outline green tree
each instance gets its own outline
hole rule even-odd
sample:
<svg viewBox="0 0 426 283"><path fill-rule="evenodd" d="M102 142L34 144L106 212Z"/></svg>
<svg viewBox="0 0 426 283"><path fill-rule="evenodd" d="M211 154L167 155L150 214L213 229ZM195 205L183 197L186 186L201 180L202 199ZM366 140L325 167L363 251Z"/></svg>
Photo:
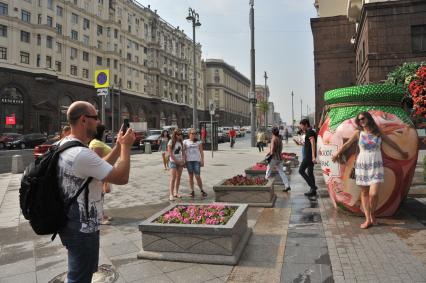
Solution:
<svg viewBox="0 0 426 283"><path fill-rule="evenodd" d="M267 101L266 100L262 100L257 103L257 107L259 112L262 113L265 119L264 120L265 125L265 130L267 130L267 121L266 116L268 112L269 108L269 105Z"/></svg>

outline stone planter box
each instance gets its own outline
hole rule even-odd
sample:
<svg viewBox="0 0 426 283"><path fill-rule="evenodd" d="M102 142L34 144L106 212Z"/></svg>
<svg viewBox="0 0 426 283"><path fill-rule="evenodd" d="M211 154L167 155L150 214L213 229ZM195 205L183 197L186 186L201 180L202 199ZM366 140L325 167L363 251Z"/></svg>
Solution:
<svg viewBox="0 0 426 283"><path fill-rule="evenodd" d="M218 185L214 185L213 189L215 193L215 201L218 202L241 203L246 203L250 206L263 207L273 207L276 199L276 195L274 192L274 180L275 179L271 178L266 185L260 186L238 186L224 185L225 180L221 181Z"/></svg>
<svg viewBox="0 0 426 283"><path fill-rule="evenodd" d="M246 169L245 168L245 172L246 176L251 177L265 177L266 171L267 170L260 170L252 169L253 166ZM277 170L274 169L271 175L271 177L274 177L275 179L274 185L284 185L281 178L278 173ZM287 167L285 164L284 168L284 172L286 173L288 179L290 180L291 170L292 170L289 165Z"/></svg>
<svg viewBox="0 0 426 283"><path fill-rule="evenodd" d="M142 236L142 248L137 258L160 260L178 261L189 262L233 265L237 264L240 257L248 241L252 231L247 224L247 212L248 208L247 204L235 204L233 203L221 204L227 206L238 207L234 214L225 225L189 224L163 224L153 222L159 217L177 206L194 205L187 203L182 203L171 205L142 222L139 226ZM197 205L210 205L208 204L196 204Z"/></svg>

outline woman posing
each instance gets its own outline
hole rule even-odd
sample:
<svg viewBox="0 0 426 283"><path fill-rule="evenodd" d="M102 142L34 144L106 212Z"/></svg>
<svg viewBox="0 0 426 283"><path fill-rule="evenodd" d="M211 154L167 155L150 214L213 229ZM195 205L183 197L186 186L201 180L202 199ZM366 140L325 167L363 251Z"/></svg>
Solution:
<svg viewBox="0 0 426 283"><path fill-rule="evenodd" d="M168 170L169 169L168 162L166 156L167 150L167 146L170 139L170 137L167 130L163 130L160 137L160 147L159 149L162 155L163 164L164 166L164 170Z"/></svg>
<svg viewBox="0 0 426 283"><path fill-rule="evenodd" d="M284 192L287 192L291 190L290 185L289 179L288 179L283 170L283 161L282 154L281 156L283 146L282 145L282 141L279 136L279 129L275 127L272 130L272 137L269 149L269 153L268 154L272 156L272 158L267 167L265 178L268 179L270 176L275 166L285 186Z"/></svg>
<svg viewBox="0 0 426 283"><path fill-rule="evenodd" d="M352 144L356 142L359 149L359 153L356 159L355 166L355 174L356 184L361 187L361 200L366 220L359 227L363 229L369 228L372 225L377 225L377 221L375 215L375 211L377 207L378 199L378 194L379 184L384 182L384 172L383 161L381 151L381 147L382 141L386 143L400 153L404 159L408 158L408 153L404 151L394 142L387 136L382 134L370 113L366 112L361 112L356 117L355 122L358 128L351 137L332 157L334 163Z"/></svg>
<svg viewBox="0 0 426 283"><path fill-rule="evenodd" d="M97 131L95 136L93 140L90 142L89 147L91 149L96 153L102 158L109 154L110 153L112 149L106 144L103 141L104 134L105 130L105 126L101 124L98 124L96 129ZM104 201L104 195L111 192L111 184L105 182L103 183L102 196L102 201ZM112 217L110 217L104 214L102 220L100 224L103 225L110 225L111 223Z"/></svg>
<svg viewBox="0 0 426 283"><path fill-rule="evenodd" d="M185 162L183 150L182 133L180 129L177 129L173 132L171 140L168 143L169 166L170 170L170 191L169 200L172 201L176 198L180 198L179 191L180 181L184 164Z"/></svg>
<svg viewBox="0 0 426 283"><path fill-rule="evenodd" d="M207 193L203 189L202 178L201 180L200 173L201 169L204 165L204 155L203 150L202 143L198 141L197 137L197 133L195 129L191 128L189 132L189 139L184 140L183 144L184 146L185 160L185 164L187 168L189 177L189 183L191 191L191 197L193 198L195 197L194 186L194 176L195 174L196 181L202 195L202 197L206 197Z"/></svg>

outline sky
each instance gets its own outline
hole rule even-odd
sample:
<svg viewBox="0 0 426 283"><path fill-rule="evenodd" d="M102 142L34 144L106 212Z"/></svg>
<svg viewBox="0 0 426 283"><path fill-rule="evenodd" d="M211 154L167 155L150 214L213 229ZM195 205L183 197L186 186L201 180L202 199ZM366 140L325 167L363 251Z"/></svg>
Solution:
<svg viewBox="0 0 426 283"><path fill-rule="evenodd" d="M315 94L314 81L313 40L310 24L310 18L316 17L316 11L313 4L315 0L254 0L255 20L256 84L264 84L264 70L269 77L267 81L270 91L270 100L274 103L275 111L280 113L283 121L291 124L292 107L291 98L291 92L294 91L294 114L296 122L300 119L301 115L305 116L309 106L310 112L314 111ZM201 25L196 31L196 41L202 44L202 59L222 59L250 79L250 53L249 0L136 0L144 6L151 6L165 20L174 26L179 26L192 39L192 24L186 21L189 6L199 14Z"/></svg>

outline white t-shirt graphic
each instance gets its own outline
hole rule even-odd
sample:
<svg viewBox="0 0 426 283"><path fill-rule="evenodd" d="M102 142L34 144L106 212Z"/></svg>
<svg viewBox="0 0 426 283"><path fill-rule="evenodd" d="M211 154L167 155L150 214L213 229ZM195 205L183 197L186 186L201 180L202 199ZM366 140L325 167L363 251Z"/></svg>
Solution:
<svg viewBox="0 0 426 283"><path fill-rule="evenodd" d="M201 162L201 155L199 147L199 145L202 143L198 141L196 142L195 142L189 139L185 139L183 143L184 143L184 148L187 162L188 161L196 161Z"/></svg>
<svg viewBox="0 0 426 283"><path fill-rule="evenodd" d="M68 218L67 227L86 233L91 233L99 230L100 222L103 214L102 201L102 180L110 173L113 168L110 164L102 159L93 151L85 147L73 147L61 153L58 162L58 176L59 182L65 201L69 200L76 194L78 190L89 177L94 177L89 186L88 217L86 217L85 198L85 190L80 194L76 202L73 202L68 213ZM76 140L76 138L66 137L61 141L61 145L69 141Z"/></svg>

